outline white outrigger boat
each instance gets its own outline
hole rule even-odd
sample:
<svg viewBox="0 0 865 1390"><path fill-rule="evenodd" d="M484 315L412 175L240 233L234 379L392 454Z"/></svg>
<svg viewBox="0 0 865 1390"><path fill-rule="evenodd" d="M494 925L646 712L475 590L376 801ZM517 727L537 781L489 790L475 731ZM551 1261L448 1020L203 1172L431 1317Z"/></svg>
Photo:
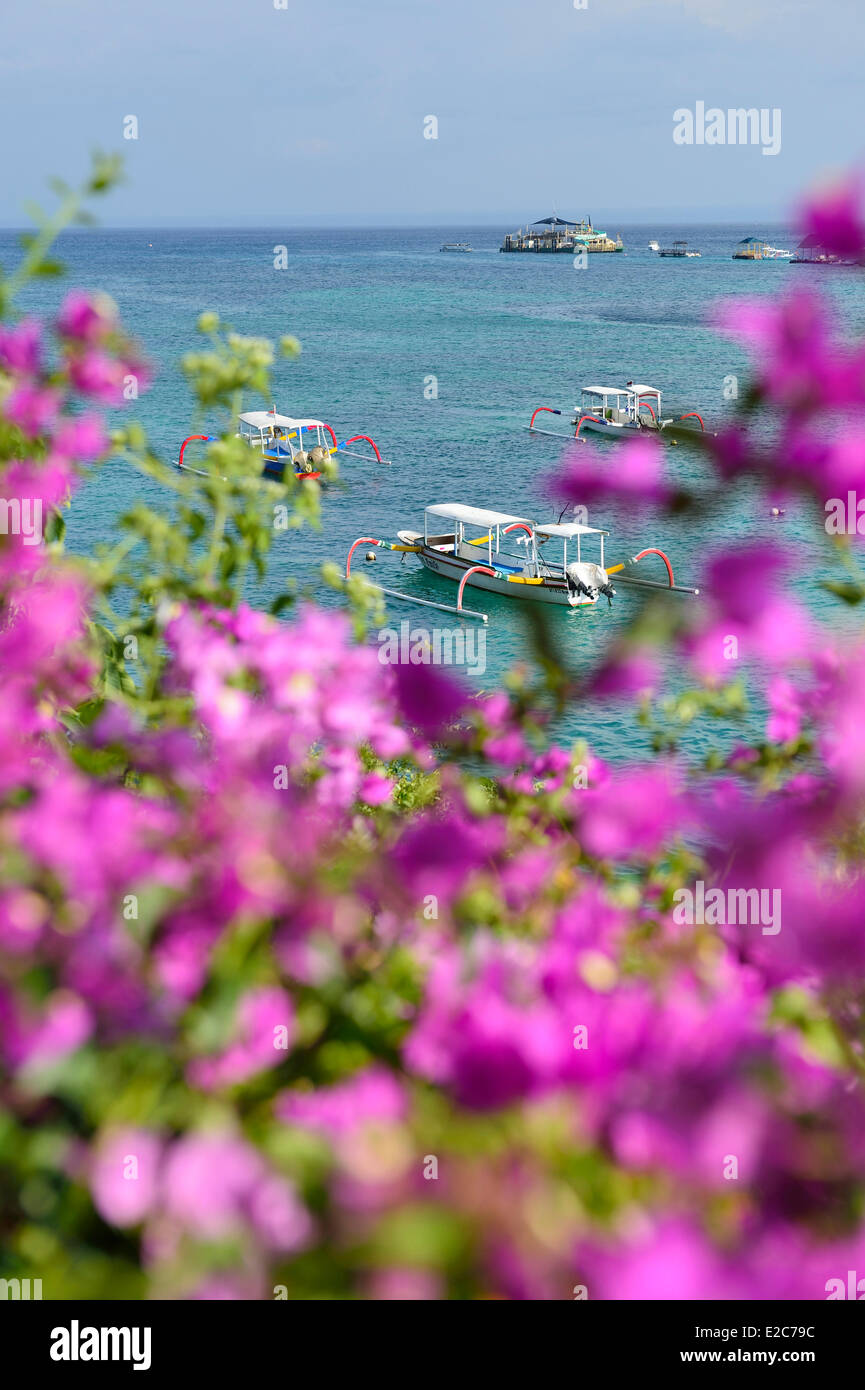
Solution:
<svg viewBox="0 0 865 1390"><path fill-rule="evenodd" d="M609 576L616 573L623 582L649 588L668 589L695 594L699 591L675 584L671 563L662 551L652 548L610 568L605 567L604 542L609 532L577 523L557 522L538 524L526 518L462 504L431 504L424 509L424 531L401 530L395 543L367 536L359 537L352 545L346 561L346 578L350 578L352 557L359 546L370 545L405 554L416 554L426 570L458 583L457 605L448 605L376 585L382 593L401 600L487 621L488 614L463 607L464 592L467 585L508 597L578 608L595 605L602 594L610 601L616 595ZM625 573L647 555L659 555L667 568L667 584ZM583 541L593 537L599 544L598 561L583 560ZM548 559L542 548L550 542L561 543L560 558ZM479 536L467 535L467 531L480 530ZM369 552L366 559L375 559L374 552Z"/></svg>
<svg viewBox="0 0 865 1390"><path fill-rule="evenodd" d="M337 453L385 464L390 461L382 459L378 447L369 436L358 434L339 444L331 426L320 420L285 416L277 413L275 407L269 411L251 411L239 415L237 435L261 456L263 474L282 480L290 470L300 480L318 480L322 478L323 466L329 458ZM177 467L208 476L205 472L184 463L185 449L193 441L213 442L218 436L193 435L188 437L181 446ZM370 445L373 454L350 449L349 444L364 441Z"/></svg>
<svg viewBox="0 0 865 1390"><path fill-rule="evenodd" d="M705 430L703 418L694 410L677 417L662 418L660 391L647 385L628 382L625 387L591 386L582 389L580 403L574 410L574 417L570 423L576 428L573 436L537 427L534 422L540 413L564 414L561 410L542 406L534 409L528 429L532 432L568 438L579 439L583 430L619 438L635 434L643 430L662 432L675 426L687 431L696 427L683 422L698 421L700 433Z"/></svg>

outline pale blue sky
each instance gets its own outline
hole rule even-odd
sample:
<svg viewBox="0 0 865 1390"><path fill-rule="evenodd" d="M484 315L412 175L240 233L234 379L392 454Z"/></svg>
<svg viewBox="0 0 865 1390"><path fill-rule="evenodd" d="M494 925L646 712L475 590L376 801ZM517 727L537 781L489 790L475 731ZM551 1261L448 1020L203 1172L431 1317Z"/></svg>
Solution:
<svg viewBox="0 0 865 1390"><path fill-rule="evenodd" d="M326 225L519 223L555 210L569 217L591 212L598 225L624 220L783 218L803 186L864 157L862 73L865 68L865 0L591 0L580 10L569 0L289 0L282 10L271 0L43 0L6 8L0 19L0 225L22 225L25 199L41 195L47 176L81 177L91 148L124 149L130 180L101 211L106 224ZM673 111L699 102L718 107L781 108L782 152L767 158L758 147L675 146ZM140 120L140 139L124 142L121 122L129 114ZM438 116L439 139L422 138L426 115Z"/></svg>

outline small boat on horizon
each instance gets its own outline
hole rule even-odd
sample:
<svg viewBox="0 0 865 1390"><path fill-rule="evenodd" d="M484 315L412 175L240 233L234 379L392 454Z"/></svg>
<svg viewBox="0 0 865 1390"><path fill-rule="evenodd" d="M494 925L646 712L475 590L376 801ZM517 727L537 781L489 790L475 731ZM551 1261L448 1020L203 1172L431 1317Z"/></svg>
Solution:
<svg viewBox="0 0 865 1390"><path fill-rule="evenodd" d="M675 426L686 432L697 429L687 421L696 420L699 424L699 432L705 432L704 419L694 410L677 417L661 418L661 392L647 385L628 382L625 387L593 386L582 388L580 404L574 409L574 417L570 423L576 428L573 436L540 428L534 424L538 413L545 412L561 415L562 410L542 406L535 409L528 427L530 432L546 434L562 438L580 439L582 430L619 438L647 430L659 433Z"/></svg>
<svg viewBox="0 0 865 1390"><path fill-rule="evenodd" d="M390 462L382 459L376 444L369 436L358 434L339 444L331 425L317 419L288 417L277 413L274 406L270 411L253 411L242 413L238 418L237 438L241 439L260 455L263 474L283 480L290 471L301 481L320 481L327 461L337 453L380 463ZM211 474L183 462L185 450L192 441L214 442L219 436L192 435L183 440L176 467L207 476ZM372 454L349 449L348 445L365 440L371 447Z"/></svg>
<svg viewBox="0 0 865 1390"><path fill-rule="evenodd" d="M447 252L468 253L473 251L473 247L470 244L462 242L446 242L438 249L442 252Z"/></svg>
<svg viewBox="0 0 865 1390"><path fill-rule="evenodd" d="M660 257L673 258L700 258L701 252L688 249L688 243L683 240L678 240L673 242L672 246L667 248L661 248L657 251Z"/></svg>
<svg viewBox="0 0 865 1390"><path fill-rule="evenodd" d="M648 249L656 253L660 251L658 240L653 239L648 242Z"/></svg>
<svg viewBox="0 0 865 1390"><path fill-rule="evenodd" d="M620 581L654 589L667 589L695 594L699 591L675 584L670 559L654 546L609 568L605 567L604 544L608 531L574 522L557 521L539 524L527 518L462 504L446 503L425 506L423 531L401 530L395 543L363 535L352 544L346 562L345 579L351 577L351 563L355 550L362 545L372 545L396 552L416 554L426 570L458 584L457 605L448 605L376 585L381 592L397 599L487 621L488 614L462 607L466 585L500 595L573 608L593 607L603 594L611 602L616 593L609 576L617 573ZM632 567L649 555L660 556L667 570L667 583L629 574ZM589 537L600 543L598 561L583 560L582 543ZM551 541L561 545L561 559L548 559L542 549ZM576 559L568 560L568 545L576 555ZM476 536L467 535L466 530L482 532Z"/></svg>

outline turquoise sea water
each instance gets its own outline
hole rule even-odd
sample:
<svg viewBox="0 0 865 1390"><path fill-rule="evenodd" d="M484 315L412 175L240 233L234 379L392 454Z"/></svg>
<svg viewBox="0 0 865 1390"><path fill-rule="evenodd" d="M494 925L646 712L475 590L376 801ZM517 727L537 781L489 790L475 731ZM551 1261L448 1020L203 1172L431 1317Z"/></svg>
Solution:
<svg viewBox="0 0 865 1390"><path fill-rule="evenodd" d="M581 271L568 256L499 255L504 227L314 231L85 231L66 234L60 248L73 285L107 290L158 371L153 386L134 407L158 453L172 461L185 435L216 423L198 420L176 363L200 341L194 327L202 310L214 310L241 333L271 337L294 333L304 344L301 360L277 364L273 393L279 412L326 419L341 440L358 431L373 435L392 468L345 458L341 485L324 495L322 529L276 534L267 585L252 601L264 603L292 579L317 591L316 569L325 559L341 563L357 536L393 537L399 528L421 526L424 503L459 501L550 521L554 508L543 499L542 484L567 445L525 429L537 404L572 409L584 384L644 381L662 390L665 416L697 408L710 428L732 408L722 397L725 377L747 381L746 357L708 325L712 305L733 294L775 295L792 282L826 285L847 328L862 332L865 287L855 272L730 260L736 240L755 232L784 247L797 244L790 227L606 227L624 236L625 254L591 256ZM610 530L609 563L654 544L668 551L681 582L695 582L705 548L728 539L781 533L802 543L802 596L835 627L856 620L814 588L814 580L831 575L831 551L818 521L791 508L782 521L770 521L763 505L739 496L712 535L700 534L691 521L653 522L614 508L589 518ZM68 522L69 546L80 551L111 539L117 516L139 498L168 507L165 493L116 460L77 495ZM591 664L607 634L633 611L637 592L621 590L612 611L603 599L593 611L545 609L573 666ZM478 605L490 614L482 688L494 688L509 665L525 656L524 604L485 595ZM570 715L562 733L585 734L600 754L618 759L646 746L626 707L611 703ZM427 598L454 604L456 587L421 570L414 560L381 554L369 577ZM683 237L703 254L700 259L662 260L646 249L649 238ZM414 627L457 626L457 618L392 602L388 621L410 619ZM57 284L43 281L27 290L23 306L44 311L56 301ZM736 731L712 725L690 735L693 752L732 739ZM692 476L700 463L686 445L667 451L673 475ZM7 268L16 258L14 234L0 232L0 260ZM443 240L469 240L472 255L439 253ZM274 269L274 247L288 247L288 269ZM424 397L429 376L437 378L437 399ZM759 702L746 726L752 733L760 727ZM617 446L600 441L612 469Z"/></svg>

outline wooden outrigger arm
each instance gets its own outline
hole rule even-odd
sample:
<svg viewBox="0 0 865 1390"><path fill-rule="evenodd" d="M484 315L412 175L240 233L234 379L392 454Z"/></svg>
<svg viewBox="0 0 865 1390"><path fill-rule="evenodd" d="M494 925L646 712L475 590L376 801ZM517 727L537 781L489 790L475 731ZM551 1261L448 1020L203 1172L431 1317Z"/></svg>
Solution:
<svg viewBox="0 0 865 1390"><path fill-rule="evenodd" d="M489 620L487 614L464 608L462 602L466 578L472 573L481 572L494 576L494 571L485 566L475 566L462 577L459 589L457 606L447 605L390 589L377 584L371 586L379 592L403 601L440 610L478 619L485 623ZM373 545L396 552L415 553L421 551L424 547L403 543L395 543L383 541L377 538L361 537L352 544L346 562L346 579L350 578L352 557L358 546L365 544Z"/></svg>
<svg viewBox="0 0 865 1390"><path fill-rule="evenodd" d="M540 433L552 437L568 439L575 437L564 433L560 431L552 431L544 429L535 425L535 419L539 413L545 412L560 416L564 413L561 410L548 407L537 407L533 412L530 423L528 427L529 432Z"/></svg>
<svg viewBox="0 0 865 1390"><path fill-rule="evenodd" d="M678 585L674 581L672 565L664 552L656 548L647 548L635 556L623 562L607 567L607 575L618 575L617 582L643 587L699 595L700 590L694 587ZM625 572L648 555L658 555L663 561L667 570L668 584L631 575Z"/></svg>

